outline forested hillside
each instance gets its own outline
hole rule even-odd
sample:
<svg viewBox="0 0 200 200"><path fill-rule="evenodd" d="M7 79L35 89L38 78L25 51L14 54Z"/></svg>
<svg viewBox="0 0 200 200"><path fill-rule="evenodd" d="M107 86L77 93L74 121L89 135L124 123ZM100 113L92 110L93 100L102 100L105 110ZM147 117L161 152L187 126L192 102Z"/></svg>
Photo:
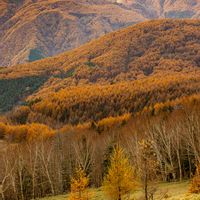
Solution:
<svg viewBox="0 0 200 200"><path fill-rule="evenodd" d="M200 39L200 25L199 21L191 20L157 20L143 23L109 34L72 51L67 52L57 56L32 63L0 69L1 86L1 98L0 107L2 111L8 110L17 104L28 105L37 116L40 112L41 118L48 116L54 120L65 123L67 122L76 123L91 120L98 120L110 116L115 116L129 112L133 113L141 110L146 106L152 105L158 102L166 101L189 95L199 93L199 88L198 84L200 72L200 60L199 55L200 47L199 43ZM98 114L88 113L80 113L79 107L85 108L89 113L89 108L95 109ZM99 106L104 106L104 110L100 111ZM114 105L116 109L112 109Z"/></svg>
<svg viewBox="0 0 200 200"><path fill-rule="evenodd" d="M188 18L199 19L200 2L196 0L147 0L143 1L139 0L77 0L39 0L35 1L31 0L1 0L0 5L0 46L1 50L0 59L0 66L9 66L21 63L30 62L47 57L57 55L57 54L77 47L93 39L113 31L133 24L151 19L170 18Z"/></svg>
<svg viewBox="0 0 200 200"><path fill-rule="evenodd" d="M80 195L86 195L87 199L91 197L89 188L101 187L110 198L120 200L125 199L139 189L142 193L142 199L148 200L155 199L155 193L159 195L159 199L170 199L168 192L159 191L158 182L176 182L190 179L188 193L197 193L198 200L200 191L199 183L200 155L200 34L200 20L168 20L154 20L135 25L119 31L111 33L71 51L49 58L38 61L0 69L0 198L4 200L27 200L69 193L70 200L78 196L76 199L80 200Z"/></svg>
<svg viewBox="0 0 200 200"><path fill-rule="evenodd" d="M76 126L66 125L60 129L52 129L47 126L35 123L31 124L19 125L20 122L15 119L23 120L22 115L13 114L11 119L0 119L5 122L0 123L0 137L5 143L1 144L0 162L1 160L0 177L2 181L4 200L17 199L31 199L60 194L65 194L70 192L71 177L75 174L76 167L81 167L89 177L88 183L90 187L101 187L110 167L110 157L118 144L124 149L134 170L134 177L133 181L136 185L131 192L133 192L146 186L149 189L143 191L149 195L153 195L158 192L160 198L166 194L166 199L170 198L167 191L160 191L157 183L161 181L175 182L193 178L195 174L196 168L200 160L199 122L200 116L198 111L200 107L200 95L188 98L184 98L180 101L157 105L134 117L128 114L118 117L112 117L104 119L95 124L95 122L83 124ZM196 184L200 177L195 175L194 184L190 184L191 192L200 193ZM124 161L117 160L117 163ZM146 199L142 195L141 199ZM113 174L114 177L119 174ZM84 192L83 188L80 192Z"/></svg>

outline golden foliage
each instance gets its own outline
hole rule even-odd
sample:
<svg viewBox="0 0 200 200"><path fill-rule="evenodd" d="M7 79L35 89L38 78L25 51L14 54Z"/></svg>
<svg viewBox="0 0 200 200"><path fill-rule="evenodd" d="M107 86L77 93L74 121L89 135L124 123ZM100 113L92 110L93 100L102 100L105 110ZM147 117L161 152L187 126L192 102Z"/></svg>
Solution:
<svg viewBox="0 0 200 200"><path fill-rule="evenodd" d="M5 106L10 108L22 98L29 96L30 104L35 104L35 99L44 99L34 107L35 111L41 113L45 118L49 116L54 119L65 123L69 122L75 124L84 122L90 119L96 121L111 116L116 116L141 110L146 106L168 100L176 99L180 96L193 94L199 92L200 62L199 54L200 50L199 40L200 36L200 30L199 21L191 20L159 20L142 23L107 35L89 43L81 47L54 57L27 64L15 66L0 70L0 79L6 86L11 80L11 86L8 91L4 90L5 86L0 89L3 95L2 102L0 106L0 110L5 110ZM13 84L12 79L15 83L17 89L21 84L18 80L31 76L35 78L25 88L21 91L22 95L17 95L14 102L12 96ZM4 98L11 101L9 107L5 102ZM120 82L126 82L127 86L122 87ZM115 107L112 112L109 107ZM104 111L100 111L103 106ZM93 117L92 113L97 113Z"/></svg>
<svg viewBox="0 0 200 200"><path fill-rule="evenodd" d="M84 169L78 168L75 174L73 178L72 176L71 183L71 192L69 198L69 200L88 200L90 199L90 195L88 190L89 180L89 179L83 170Z"/></svg>
<svg viewBox="0 0 200 200"><path fill-rule="evenodd" d="M122 197L129 195L130 193L134 188L136 184L135 183L134 177L133 168L130 164L128 159L124 151L121 147L116 147L111 158L111 162L110 167L108 170L108 173L105 178L103 185L103 189L106 195L108 195L111 199L116 200L120 200L124 198Z"/></svg>
<svg viewBox="0 0 200 200"><path fill-rule="evenodd" d="M19 65L6 69L0 70L0 78L9 78L38 75L44 74L53 76L56 75L68 75L68 72L73 69L74 71L73 79L79 82L79 80L87 80L90 82L96 82L100 80L131 80L147 76L153 73L168 72L168 73L184 71L189 71L199 65L199 58L198 53L200 49L199 42L199 21L193 20L173 20L168 19L164 20L150 21L143 23L141 23L107 35L84 45L76 49L59 55L54 57L27 64Z"/></svg>
<svg viewBox="0 0 200 200"><path fill-rule="evenodd" d="M197 93L200 89L199 83L200 79L200 76L192 74L188 74L187 76L178 74L173 74L175 75L166 76L164 80L156 77L151 77L131 82L126 82L109 85L101 85L97 84L93 85L72 87L53 93L51 93L47 96L42 98L31 105L31 109L37 119L43 118L45 119L50 118L60 123L69 123L74 124L83 123L89 121L98 121L108 117L116 117L129 113L135 113L141 111L146 107L154 106L157 103L169 101L188 95L187 96ZM114 121L110 118L109 122Z"/></svg>
<svg viewBox="0 0 200 200"><path fill-rule="evenodd" d="M98 132L107 131L115 127L119 127L126 124L130 119L131 118L131 114L127 113L129 114L125 114L120 116L112 117L108 117L101 120L95 124L95 128Z"/></svg>
<svg viewBox="0 0 200 200"><path fill-rule="evenodd" d="M48 126L41 124L34 123L25 125L10 125L2 123L0 123L0 135L7 139L8 141L15 142L31 141L40 140L47 138L49 138L55 135L55 131L49 128Z"/></svg>

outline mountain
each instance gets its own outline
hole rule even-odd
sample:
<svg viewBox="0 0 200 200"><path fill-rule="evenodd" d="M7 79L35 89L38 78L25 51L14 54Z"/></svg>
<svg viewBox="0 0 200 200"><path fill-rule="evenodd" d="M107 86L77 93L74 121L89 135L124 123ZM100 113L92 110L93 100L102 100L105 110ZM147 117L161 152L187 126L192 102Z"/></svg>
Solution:
<svg viewBox="0 0 200 200"><path fill-rule="evenodd" d="M3 66L13 65L19 63L40 59L44 57L51 56L72 48L77 47L90 40L113 30L141 21L143 17L135 11L127 10L118 5L105 3L89 3L83 0L79 1L73 0L66 0L62 1L58 0L46 0L32 1L26 0L24 1L20 0L17 5L15 1L7 1L0 6L3 7L7 7L0 19L0 46L1 52L0 61L0 65Z"/></svg>
<svg viewBox="0 0 200 200"><path fill-rule="evenodd" d="M136 10L140 13L146 18L195 18L199 18L199 14L200 2L197 0L141 0L117 0L114 2L120 3L131 9Z"/></svg>
<svg viewBox="0 0 200 200"><path fill-rule="evenodd" d="M54 120L64 123L68 122L73 123L84 122L91 119L98 120L108 116L115 116L130 112L135 113L144 109L157 103L165 102L192 95L199 94L200 88L199 84L200 78L200 20L174 20L154 20L138 24L116 32L110 33L96 40L90 42L80 47L57 56L30 63L0 69L0 105L1 111L5 111L9 110L16 105L27 105L31 111L30 120L33 121L37 120L45 123L45 120Z"/></svg>
<svg viewBox="0 0 200 200"><path fill-rule="evenodd" d="M11 0L2 0L0 3L0 47L1 51L0 58L0 66L8 66L33 61L54 55L74 48L93 39L112 31L149 19L158 18L199 18L200 2L196 0L142 0L84 0L19 0L15 1Z"/></svg>

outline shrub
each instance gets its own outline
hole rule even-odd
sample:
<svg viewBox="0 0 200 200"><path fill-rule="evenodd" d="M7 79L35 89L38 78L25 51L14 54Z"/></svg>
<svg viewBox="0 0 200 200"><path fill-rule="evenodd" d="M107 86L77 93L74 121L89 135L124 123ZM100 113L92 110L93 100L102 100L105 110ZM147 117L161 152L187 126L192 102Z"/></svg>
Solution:
<svg viewBox="0 0 200 200"><path fill-rule="evenodd" d="M200 166L199 164L196 170L196 173L192 180L190 188L190 192L193 193L199 194L200 192Z"/></svg>

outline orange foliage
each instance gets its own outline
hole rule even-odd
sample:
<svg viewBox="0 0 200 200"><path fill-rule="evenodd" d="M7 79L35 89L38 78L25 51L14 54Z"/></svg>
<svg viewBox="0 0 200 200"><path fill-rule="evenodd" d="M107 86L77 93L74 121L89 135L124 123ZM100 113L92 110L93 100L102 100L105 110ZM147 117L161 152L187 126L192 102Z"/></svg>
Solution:
<svg viewBox="0 0 200 200"><path fill-rule="evenodd" d="M199 83L200 79L199 75L186 75L175 74L166 76L164 80L156 77L151 77L131 82L126 82L109 85L98 85L98 84L86 86L79 86L67 88L54 93L51 93L47 96L39 99L41 100L31 104L31 109L34 116L38 121L43 123L43 119L51 119L57 122L65 124L65 123L74 124L83 123L89 121L95 121L95 122L108 117L114 117L129 113L134 113L142 111L146 107L154 106L157 103L156 107L154 109L158 110L157 106L161 107L160 103L164 103L170 101L186 96L198 93L200 89ZM29 120L35 122L30 115Z"/></svg>
<svg viewBox="0 0 200 200"><path fill-rule="evenodd" d="M199 92L200 62L200 44L199 40L200 36L200 30L199 21L193 20L168 20L148 21L104 36L80 47L57 56L31 63L0 69L0 80L6 84L11 80L15 80L17 89L21 78L32 77L38 77L32 80L22 92L22 99L17 94L17 100L10 103L14 104L28 96L30 101L51 96L49 101L45 100L35 106L34 110L61 122L77 123L86 121L89 119L96 121L109 116L117 116L125 113L138 111L151 104L163 101L171 100L183 95ZM1 88L3 96L7 99L12 97L7 95L14 87L10 87L8 92ZM110 106L114 106L114 111L110 112ZM121 82L126 82L127 86L122 86ZM100 98L98 105L93 106ZM0 111L5 107L3 102ZM96 113L95 117L89 112ZM90 107L84 105L90 103ZM103 106L103 112L99 111ZM78 86L78 88L71 87L72 86ZM107 102L109 98L112 102ZM186 86L186 78L188 82ZM99 84L103 85L100 88ZM158 86L161 87L158 91ZM140 105L139 101L143 102ZM47 106L44 110L44 105ZM110 86L114 83L116 85Z"/></svg>
<svg viewBox="0 0 200 200"><path fill-rule="evenodd" d="M51 137L55 135L55 131L46 126L42 124L36 124L36 123L24 125L18 125L14 126L10 125L7 125L3 123L0 123L0 133L1 137L3 135L5 139L9 140L7 141L16 142L31 141L43 139Z"/></svg>
<svg viewBox="0 0 200 200"><path fill-rule="evenodd" d="M191 193L195 193L199 194L200 192L200 166L198 166L196 170L196 173L191 182L190 191Z"/></svg>

